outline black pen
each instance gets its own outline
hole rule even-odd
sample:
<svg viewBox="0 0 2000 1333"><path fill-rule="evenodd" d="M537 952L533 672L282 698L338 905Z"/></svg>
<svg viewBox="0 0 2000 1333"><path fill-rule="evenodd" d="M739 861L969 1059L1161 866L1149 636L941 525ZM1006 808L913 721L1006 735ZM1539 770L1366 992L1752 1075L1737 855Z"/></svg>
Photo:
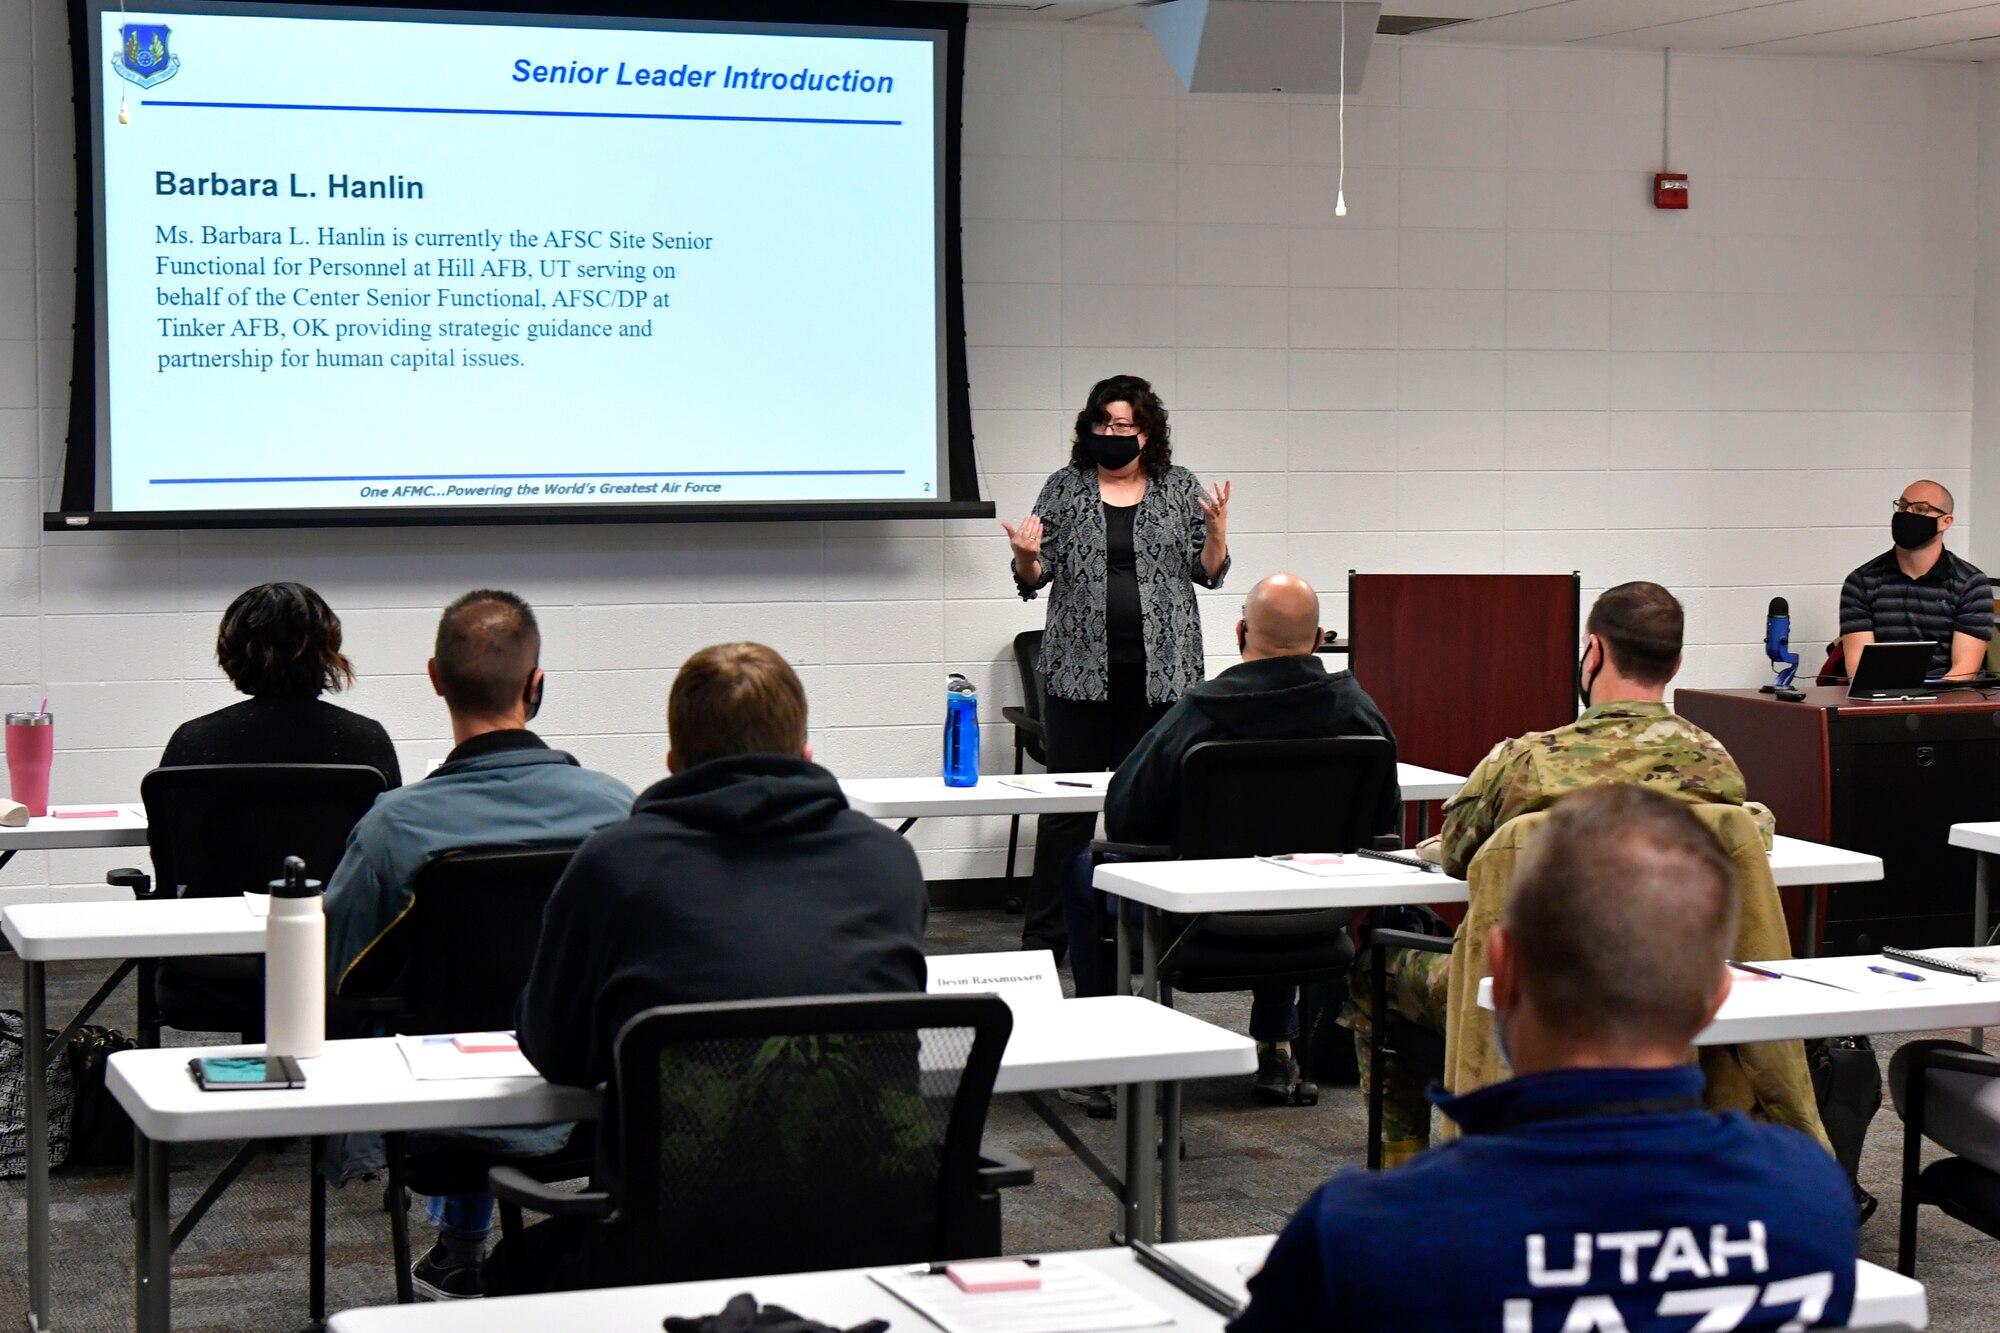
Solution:
<svg viewBox="0 0 2000 1333"><path fill-rule="evenodd" d="M906 1270L910 1275L929 1275L934 1276L945 1275L951 1263L985 1263L1018 1262L1031 1267L1039 1267L1042 1261L1040 1257L1022 1257L1013 1259L1005 1258L983 1260L933 1261L927 1264L912 1266Z"/></svg>
<svg viewBox="0 0 2000 1333"><path fill-rule="evenodd" d="M1751 974L1770 979L1785 979L1785 974L1772 970L1751 964L1730 960L1728 965Z"/></svg>
<svg viewBox="0 0 2000 1333"><path fill-rule="evenodd" d="M1057 779L1054 785L1088 789L1094 785L1087 782L1082 782L1063 780Z"/></svg>

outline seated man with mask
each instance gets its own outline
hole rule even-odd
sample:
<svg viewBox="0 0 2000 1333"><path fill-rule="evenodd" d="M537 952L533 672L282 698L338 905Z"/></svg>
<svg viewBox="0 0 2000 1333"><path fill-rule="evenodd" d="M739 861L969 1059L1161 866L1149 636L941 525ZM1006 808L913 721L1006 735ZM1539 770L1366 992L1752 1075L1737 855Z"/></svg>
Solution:
<svg viewBox="0 0 2000 1333"><path fill-rule="evenodd" d="M1578 680L1584 709L1572 725L1502 741L1480 762L1445 807L1436 854L1447 874L1464 879L1475 856L1501 825L1521 815L1547 808L1570 791L1607 784L1638 784L1683 801L1748 805L1742 771L1718 740L1670 710L1664 694L1680 667L1685 615L1679 601L1661 585L1641 581L1616 586L1602 593L1589 612ZM1388 953L1389 995L1393 1010L1435 1032L1444 1032L1448 955L1394 949ZM1428 1145L1430 1119L1423 1078L1391 1059L1385 1074L1383 1161L1394 1166ZM1340 1022L1355 1034L1365 1094L1369 1080L1370 952L1358 953ZM1766 809L1751 805L1768 848L1775 825Z"/></svg>
<svg viewBox="0 0 2000 1333"><path fill-rule="evenodd" d="M1438 1105L1466 1135L1396 1172L1347 1171L1323 1185L1293 1217L1250 1286L1252 1302L1230 1333L1333 1329L1372 1333L1420 1329L1613 1329L1664 1333L1696 1327L1767 1329L1845 1324L1853 1304L1857 1241L1852 1191L1835 1159L1799 1131L1701 1109L1702 1071L1689 1060L1691 1042L1730 994L1726 953L1736 936L1740 896L1731 860L1684 804L1634 785L1612 785L1565 796L1520 860L1502 920L1489 939L1496 1032L1514 1077ZM1440 1280L1440 1256L1450 1256L1449 1280Z"/></svg>
<svg viewBox="0 0 2000 1333"><path fill-rule="evenodd" d="M1843 584L1840 607L1840 644L1848 677L1852 677L1863 647L1872 642L1936 642L1928 673L1933 676L1970 677L1982 671L1987 645L1994 633L1993 595L1988 576L1968 561L1944 548L1943 535L1955 522L1952 493L1932 480L1912 482L1894 503L1892 548L1851 572Z"/></svg>

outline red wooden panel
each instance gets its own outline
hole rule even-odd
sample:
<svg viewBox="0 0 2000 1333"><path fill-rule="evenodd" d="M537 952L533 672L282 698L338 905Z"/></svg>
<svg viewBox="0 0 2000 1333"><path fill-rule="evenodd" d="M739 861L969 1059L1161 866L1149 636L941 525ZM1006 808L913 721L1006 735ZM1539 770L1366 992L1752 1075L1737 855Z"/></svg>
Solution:
<svg viewBox="0 0 2000 1333"><path fill-rule="evenodd" d="M1835 690L1809 689L1807 702L1787 702L1752 689L1680 690L1674 694L1675 711L1719 739L1744 774L1748 796L1771 807L1781 833L1817 842L1831 842L1827 704L1834 695L1844 704L1845 687Z"/></svg>
<svg viewBox="0 0 2000 1333"><path fill-rule="evenodd" d="M1359 682L1382 708L1396 734L1402 760L1464 775L1501 739L1531 731L1566 725L1576 717L1575 669L1579 646L1579 583L1574 575L1426 575L1350 574L1349 610L1350 666Z"/></svg>

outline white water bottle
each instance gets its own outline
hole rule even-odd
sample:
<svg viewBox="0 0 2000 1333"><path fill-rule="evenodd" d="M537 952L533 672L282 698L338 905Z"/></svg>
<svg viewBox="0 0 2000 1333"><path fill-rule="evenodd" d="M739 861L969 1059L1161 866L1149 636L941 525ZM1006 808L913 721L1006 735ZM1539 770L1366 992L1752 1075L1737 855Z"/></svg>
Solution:
<svg viewBox="0 0 2000 1333"><path fill-rule="evenodd" d="M315 1057L323 1053L325 1038L325 924L321 881L306 879L304 862L294 855L284 861L284 878L270 883L265 970L265 1012L266 1052L268 1056Z"/></svg>

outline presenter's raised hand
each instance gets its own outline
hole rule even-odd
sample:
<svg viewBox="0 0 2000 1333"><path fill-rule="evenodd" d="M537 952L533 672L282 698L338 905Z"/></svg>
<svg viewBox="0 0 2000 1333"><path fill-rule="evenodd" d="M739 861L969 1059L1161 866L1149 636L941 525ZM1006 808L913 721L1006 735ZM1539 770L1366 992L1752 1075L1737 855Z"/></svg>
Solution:
<svg viewBox="0 0 2000 1333"><path fill-rule="evenodd" d="M1044 531L1042 521L1038 515L1030 514L1015 524L1001 523L1010 543L1017 572L1023 580L1033 582L1039 575L1040 555Z"/></svg>
<svg viewBox="0 0 2000 1333"><path fill-rule="evenodd" d="M1212 545L1226 545L1227 527L1227 509L1231 492L1231 483L1226 480L1208 487L1200 496L1200 502L1206 527L1207 542Z"/></svg>

